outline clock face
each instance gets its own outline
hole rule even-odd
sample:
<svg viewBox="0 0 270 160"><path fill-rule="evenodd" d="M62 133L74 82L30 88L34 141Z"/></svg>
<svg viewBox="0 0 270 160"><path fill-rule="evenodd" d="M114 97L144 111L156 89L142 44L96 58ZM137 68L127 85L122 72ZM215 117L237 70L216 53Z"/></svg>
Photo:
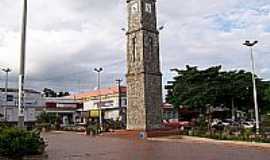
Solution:
<svg viewBox="0 0 270 160"><path fill-rule="evenodd" d="M131 11L133 14L138 12L138 3L134 3L133 5L132 3L131 10Z"/></svg>
<svg viewBox="0 0 270 160"><path fill-rule="evenodd" d="M146 3L145 6L145 11L149 13L153 12L152 11L152 7L151 3Z"/></svg>

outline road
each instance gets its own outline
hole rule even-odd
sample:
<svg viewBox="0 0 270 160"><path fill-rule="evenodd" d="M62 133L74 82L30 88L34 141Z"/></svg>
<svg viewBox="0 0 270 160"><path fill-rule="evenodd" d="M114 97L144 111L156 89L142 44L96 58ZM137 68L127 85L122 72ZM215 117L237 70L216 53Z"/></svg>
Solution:
<svg viewBox="0 0 270 160"><path fill-rule="evenodd" d="M48 158L50 160L270 160L270 149L263 149L239 146L232 146L216 144L204 143L182 142L165 142L129 139L101 136L93 137L81 135L74 133L62 132L64 133L48 133L44 134L49 143L47 150Z"/></svg>

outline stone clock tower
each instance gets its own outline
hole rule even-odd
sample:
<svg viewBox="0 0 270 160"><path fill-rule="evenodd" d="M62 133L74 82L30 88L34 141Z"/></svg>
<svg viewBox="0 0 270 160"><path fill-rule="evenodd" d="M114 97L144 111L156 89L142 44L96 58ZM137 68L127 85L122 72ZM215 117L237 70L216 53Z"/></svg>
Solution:
<svg viewBox="0 0 270 160"><path fill-rule="evenodd" d="M160 109L162 102L162 75L160 71L159 54L159 33L157 29L156 0L127 0L128 12L128 20L127 43L127 74L128 98L127 121L127 130L142 130L146 131L160 128L161 120L161 109Z"/></svg>

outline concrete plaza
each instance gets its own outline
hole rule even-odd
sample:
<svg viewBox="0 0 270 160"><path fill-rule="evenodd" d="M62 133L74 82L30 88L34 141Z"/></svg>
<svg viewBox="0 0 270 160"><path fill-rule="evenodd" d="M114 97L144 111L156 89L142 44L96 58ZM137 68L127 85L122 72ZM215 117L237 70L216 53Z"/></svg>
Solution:
<svg viewBox="0 0 270 160"><path fill-rule="evenodd" d="M48 140L47 157L41 159L58 160L270 160L270 149L265 148L243 147L244 146L214 144L205 142L203 143L199 143L184 141L171 142L161 141L153 141L133 139L112 137L108 136L99 136L93 137L71 132L52 132L43 134L44 137Z"/></svg>

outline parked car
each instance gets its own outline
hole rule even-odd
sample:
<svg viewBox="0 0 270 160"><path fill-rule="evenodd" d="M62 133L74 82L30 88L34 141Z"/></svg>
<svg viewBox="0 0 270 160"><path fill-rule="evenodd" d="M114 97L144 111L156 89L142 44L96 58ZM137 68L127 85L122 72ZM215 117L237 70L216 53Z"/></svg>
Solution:
<svg viewBox="0 0 270 160"><path fill-rule="evenodd" d="M233 124L235 122L231 119L224 119L226 120L222 120L222 124L225 126L228 126Z"/></svg>
<svg viewBox="0 0 270 160"><path fill-rule="evenodd" d="M221 123L222 121L219 119L213 119L211 123L211 127L213 127Z"/></svg>
<svg viewBox="0 0 270 160"><path fill-rule="evenodd" d="M247 122L254 125L256 124L256 121L254 119L250 119L245 121Z"/></svg>
<svg viewBox="0 0 270 160"><path fill-rule="evenodd" d="M242 127L243 125L243 127L248 129L249 128L254 128L256 126L251 122L245 121L247 122L243 122L241 125Z"/></svg>
<svg viewBox="0 0 270 160"><path fill-rule="evenodd" d="M233 120L229 119L219 120L221 119L213 119L212 123L211 124L212 127L214 127L218 125L219 126L223 126L224 127L229 126L235 124L235 122Z"/></svg>
<svg viewBox="0 0 270 160"><path fill-rule="evenodd" d="M162 124L166 127L171 128L176 128L174 129L178 128L187 127L192 125L192 123L188 121L180 121L177 119L172 119L168 120L163 120Z"/></svg>
<svg viewBox="0 0 270 160"><path fill-rule="evenodd" d="M174 120L170 119L171 120L163 120L163 125L168 128L180 128L180 126L178 120Z"/></svg>

